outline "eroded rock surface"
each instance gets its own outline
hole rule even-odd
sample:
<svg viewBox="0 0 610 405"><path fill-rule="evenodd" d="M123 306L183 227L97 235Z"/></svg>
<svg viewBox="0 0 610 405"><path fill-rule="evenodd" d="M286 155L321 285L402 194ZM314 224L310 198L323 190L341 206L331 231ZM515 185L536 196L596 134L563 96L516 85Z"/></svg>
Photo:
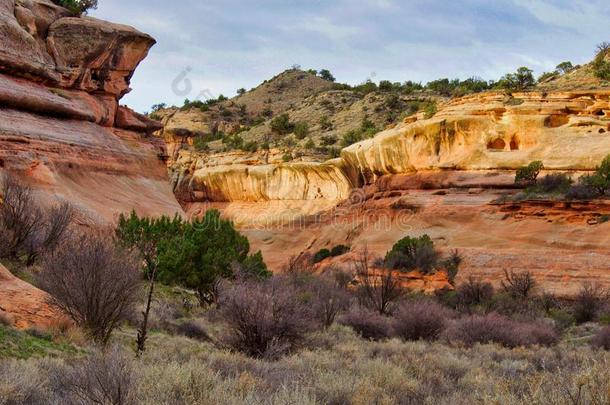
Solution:
<svg viewBox="0 0 610 405"><path fill-rule="evenodd" d="M199 201L294 200L296 195L305 200L318 199L344 200L346 192L316 193L310 190L329 189L328 180L336 182L336 188L362 187L388 175L408 174L424 170L461 171L514 170L535 160L541 160L548 170L593 170L610 151L610 90L588 90L547 94L543 93L517 93L510 96L502 93L485 93L462 98L449 102L431 119L408 118L405 122L378 134L374 138L357 143L342 150L341 157L322 164L280 163L238 161L232 153L200 154L185 150L172 150L171 166L177 190L191 190ZM298 173L302 181L294 181L289 188L283 183L281 173ZM258 172L274 173L278 181L259 182ZM334 173L331 178L318 175L321 170Z"/></svg>
<svg viewBox="0 0 610 405"><path fill-rule="evenodd" d="M333 173L333 177L314 176L320 166L252 161L238 160L233 164L222 154L205 155L181 150L172 168L177 189L186 189L191 198L185 204L188 214L199 215L209 207L220 208L226 217L234 219L256 249L260 249L272 270L281 271L292 256L342 244L351 246L354 252L367 248L374 255L382 257L402 236L429 234L439 248L448 253L456 248L465 257L457 282L473 275L499 284L505 270L531 271L544 290L570 295L576 294L585 281L610 287L610 255L607 217L610 213L610 206L602 201L583 204L546 201L498 204L516 194L514 181L515 169L539 159L549 172L567 172L575 178L595 169L610 152L610 91L606 89L577 90L507 94L491 92L464 97L444 104L433 118L412 117L372 138L343 149L340 158L321 164ZM258 181L252 174L260 170L269 173L298 171L300 181L293 181L290 187L279 181ZM330 190L332 180L344 186L341 193L307 193L306 190ZM350 255L333 264L349 266Z"/></svg>
<svg viewBox="0 0 610 405"><path fill-rule="evenodd" d="M133 72L155 42L153 38L130 27L86 17L81 18L71 17L68 11L47 0L0 0L0 169L7 169L21 174L46 196L69 200L97 221L112 221L120 213L135 209L143 214L173 214L181 211L169 185L163 160L167 154L164 143L150 135L160 128L159 124L118 104L119 100L129 90L129 82Z"/></svg>
<svg viewBox="0 0 610 405"><path fill-rule="evenodd" d="M46 329L56 324L64 319L64 315L56 308L52 307L49 303L49 298L48 294L21 280L12 275L5 267L0 264L0 314L13 325L20 329L37 328Z"/></svg>

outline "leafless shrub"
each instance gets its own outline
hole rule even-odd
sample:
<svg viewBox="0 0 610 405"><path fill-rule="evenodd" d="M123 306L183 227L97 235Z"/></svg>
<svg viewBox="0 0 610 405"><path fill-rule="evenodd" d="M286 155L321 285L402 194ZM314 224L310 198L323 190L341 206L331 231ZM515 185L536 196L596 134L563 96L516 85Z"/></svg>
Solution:
<svg viewBox="0 0 610 405"><path fill-rule="evenodd" d="M113 348L105 352L96 353L90 357L71 366L51 370L52 374L50 377L51 385L59 403L70 405L95 404L110 404L125 405L136 404L137 400L135 396L136 386L135 374L132 360L117 348Z"/></svg>
<svg viewBox="0 0 610 405"><path fill-rule="evenodd" d="M346 290L339 287L334 280L327 276L315 277L307 287L307 289L311 294L311 306L314 317L320 324L326 328L330 327L334 322L337 315L348 307L350 303L350 298Z"/></svg>
<svg viewBox="0 0 610 405"><path fill-rule="evenodd" d="M531 273L527 271L520 273L504 270L504 279L501 284L503 288L507 293L516 298L522 298L524 299L529 297L536 285L536 283Z"/></svg>
<svg viewBox="0 0 610 405"><path fill-rule="evenodd" d="M0 404L5 405L46 404L51 402L48 396L47 387L47 381L45 374L40 372L39 368L30 363L28 363L14 359L3 359L0 362Z"/></svg>
<svg viewBox="0 0 610 405"><path fill-rule="evenodd" d="M183 312L174 303L166 301L161 301L154 304L150 313L149 326L152 329L171 331L175 323L175 321L183 317ZM138 318L134 325L139 325L140 319Z"/></svg>
<svg viewBox="0 0 610 405"><path fill-rule="evenodd" d="M313 260L312 255L308 253L303 253L299 255L291 257L288 262L284 269L284 273L295 276L311 275L315 273L315 268Z"/></svg>
<svg viewBox="0 0 610 405"><path fill-rule="evenodd" d="M610 326L606 326L598 332L594 338L592 339L591 344L593 347L605 350L610 350Z"/></svg>
<svg viewBox="0 0 610 405"><path fill-rule="evenodd" d="M471 275L465 283L460 284L457 288L457 293L458 305L465 306L480 305L490 300L494 293L494 287L489 283L474 279Z"/></svg>
<svg viewBox="0 0 610 405"><path fill-rule="evenodd" d="M310 308L299 297L298 291L287 277L276 276L269 280L257 283L246 282L227 287L221 290L220 299L220 309L230 329L230 333L224 338L225 343L234 349L255 357L276 357L294 348L302 339L307 332L315 329L316 323L313 318Z"/></svg>
<svg viewBox="0 0 610 405"><path fill-rule="evenodd" d="M537 299L538 304L545 314L549 314L555 309L560 308L560 302L558 298L552 293L544 291Z"/></svg>
<svg viewBox="0 0 610 405"><path fill-rule="evenodd" d="M339 323L350 327L356 331L360 336L366 339L379 340L392 336L392 322L391 318L384 316L378 312L365 307L355 306L353 308L340 318Z"/></svg>
<svg viewBox="0 0 610 405"><path fill-rule="evenodd" d="M576 298L573 309L574 313L574 318L578 324L592 321L597 317L599 311L608 300L608 292L604 291L599 285L595 285L588 283L583 284L579 293Z"/></svg>
<svg viewBox="0 0 610 405"><path fill-rule="evenodd" d="M11 257L13 250L13 245L14 235L12 231L3 227L0 227L0 258L6 258ZM3 225L0 219L0 226Z"/></svg>
<svg viewBox="0 0 610 405"><path fill-rule="evenodd" d="M10 258L17 258L18 254L28 245L35 236L41 233L44 225L43 214L35 202L31 188L16 179L13 175L5 174L2 183L2 203L0 206L0 224L2 228L8 231L2 236L11 236L11 240L5 241Z"/></svg>
<svg viewBox="0 0 610 405"><path fill-rule="evenodd" d="M357 291L359 300L362 305L376 311L380 314L384 315L388 315L392 313L396 306L398 301L404 296L405 291L391 269L379 269L375 272L368 267L370 262L367 249L365 249L355 263L358 280L360 284Z"/></svg>
<svg viewBox="0 0 610 405"><path fill-rule="evenodd" d="M418 300L416 301L409 301L402 303L395 316L394 323L394 333L403 339L415 341L420 340L436 340L444 330L451 315L450 311L437 302L430 300Z"/></svg>
<svg viewBox="0 0 610 405"><path fill-rule="evenodd" d="M36 234L31 236L26 245L27 261L27 265L32 265L42 253L53 251L64 240L67 235L68 230L73 221L75 215L75 211L73 207L70 203L64 202L51 208L44 215L44 224L41 230Z"/></svg>
<svg viewBox="0 0 610 405"><path fill-rule="evenodd" d="M338 287L343 289L347 289L354 280L353 274L350 272L339 269L335 269L331 274L332 274Z"/></svg>
<svg viewBox="0 0 610 405"><path fill-rule="evenodd" d="M454 342L459 342L467 346L471 346L477 343L498 343L504 346L512 348L520 346L541 345L548 346L557 342L558 338L557 333L549 326L545 324L533 322L518 322L502 316L494 313L482 316L478 315L468 316L455 321L448 327L445 334L449 341Z"/></svg>
<svg viewBox="0 0 610 405"><path fill-rule="evenodd" d="M43 252L53 250L64 238L73 219L75 211L70 203L63 203L48 210L43 210L35 200L32 189L7 173L2 180L2 202L0 206L0 227L2 231L0 235L0 257L9 257L15 259L21 254L25 254L27 258L27 264L31 265Z"/></svg>
<svg viewBox="0 0 610 405"><path fill-rule="evenodd" d="M101 344L106 344L118 323L128 317L138 297L138 291L140 284L140 263L136 256L117 247L109 233L92 231L76 235L65 241L52 253L45 256L39 276L40 286L52 296L52 303L64 311L77 325L81 326L94 341Z"/></svg>
<svg viewBox="0 0 610 405"><path fill-rule="evenodd" d="M210 336L202 325L195 321L187 320L176 325L175 330L176 333L196 340L203 341L211 341Z"/></svg>

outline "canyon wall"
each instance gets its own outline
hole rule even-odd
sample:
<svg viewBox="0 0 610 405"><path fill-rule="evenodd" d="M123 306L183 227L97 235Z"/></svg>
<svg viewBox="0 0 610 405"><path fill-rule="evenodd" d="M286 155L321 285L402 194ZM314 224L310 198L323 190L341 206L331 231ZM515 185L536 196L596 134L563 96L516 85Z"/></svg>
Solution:
<svg viewBox="0 0 610 405"><path fill-rule="evenodd" d="M372 138L343 149L340 158L323 163L282 163L243 152L204 154L177 148L175 160L170 165L178 195L190 215L201 215L206 209L217 208L236 223L274 271L282 271L291 257L342 244L353 247L349 255L325 263L350 269L351 263L365 247L372 257L382 257L401 237L428 234L445 254L457 249L464 258L457 282L473 276L499 284L505 270L530 271L540 283L540 289L573 296L585 281L610 287L609 222L602 220L610 214L610 206L603 201L587 203L544 201L508 202L519 192L514 183L515 169L536 160L542 160L548 173L564 171L575 177L595 169L610 152L610 90L583 90L549 93L532 92L511 94L488 92L453 100L441 106L434 117L413 116Z"/></svg>
<svg viewBox="0 0 610 405"><path fill-rule="evenodd" d="M236 152L205 155L182 150L173 143L174 151L171 166L176 189L191 191L190 201L322 200L343 201L350 188L373 184L383 176L435 170L444 171L514 170L535 160L541 160L548 170L583 171L593 170L610 151L610 90L589 90L547 94L535 92L508 94L492 92L474 95L454 100L445 104L434 117L427 119L408 118L403 122L368 139L343 149L340 158L323 163L279 163L267 164L247 158L247 154ZM193 128L185 128L186 133Z"/></svg>
<svg viewBox="0 0 610 405"><path fill-rule="evenodd" d="M181 211L169 185L163 160L166 155L165 144L151 134L160 128L158 123L119 105L120 98L130 91L129 82L136 68L156 42L153 38L130 27L86 17L74 17L66 10L47 0L0 0L0 169L10 170L30 182L43 198L69 200L97 222L113 221L119 213L135 209L143 214L171 214Z"/></svg>

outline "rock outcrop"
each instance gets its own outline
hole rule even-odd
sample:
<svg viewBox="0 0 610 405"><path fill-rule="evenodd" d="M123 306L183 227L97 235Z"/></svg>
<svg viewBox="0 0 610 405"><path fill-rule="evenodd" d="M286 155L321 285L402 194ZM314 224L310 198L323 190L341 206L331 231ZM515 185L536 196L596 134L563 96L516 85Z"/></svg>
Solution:
<svg viewBox="0 0 610 405"><path fill-rule="evenodd" d="M593 170L610 151L610 90L588 91L561 93L517 93L510 96L500 93L487 93L466 97L449 102L431 119L402 124L390 130L382 132L373 138L353 145L343 150L341 155L353 180L365 184L373 182L382 175L413 172L423 170L470 170L515 169L535 160L541 160L547 169L560 170Z"/></svg>
<svg viewBox="0 0 610 405"><path fill-rule="evenodd" d="M150 135L160 128L158 123L119 105L120 98L129 91L129 82L133 72L155 42L153 38L132 28L87 17L71 17L68 11L47 0L0 0L0 168L23 174L42 194L69 200L98 221L112 221L118 213L135 209L144 214L171 214L182 211L171 191L162 159L166 156L165 144Z"/></svg>
<svg viewBox="0 0 610 405"><path fill-rule="evenodd" d="M584 281L610 287L608 233L610 206L602 201L585 204L548 202L528 203L499 203L515 195L514 170L534 160L541 160L549 172L567 172L574 177L595 169L610 152L610 90L604 89L545 93L537 92L507 94L491 92L459 98L444 104L433 118L412 117L372 138L343 149L340 158L319 164L266 163L228 154L196 154L183 149L172 167L178 196L189 195L184 205L190 215L199 215L209 207L220 208L226 217L234 219L256 250L260 249L271 270L281 271L292 256L342 244L351 246L355 252L366 247L372 255L383 256L396 241L407 235L429 234L444 253L457 249L464 258L457 283L471 275L499 284L505 270L530 271L547 291L569 295L576 294ZM328 264L351 266L340 261ZM334 192L310 193L319 189ZM320 175L321 168L332 175Z"/></svg>
<svg viewBox="0 0 610 405"><path fill-rule="evenodd" d="M46 329L56 324L64 319L64 316L59 309L52 307L49 303L49 298L48 294L21 280L12 275L7 269L0 264L0 316L9 321L11 324L20 329L37 328Z"/></svg>
<svg viewBox="0 0 610 405"><path fill-rule="evenodd" d="M352 145L342 150L341 157L322 164L278 163L271 165L251 163L246 166L223 161L223 154L209 155L178 150L172 167L177 190L192 190L196 201L310 200L317 199L344 200L350 187L360 187L373 183L384 176L434 170L451 171L514 170L535 160L542 160L547 170L592 171L610 151L610 90L588 90L562 93L517 93L510 96L503 93L485 93L462 98L447 103L433 118L417 120L413 116L395 127L379 133L373 138ZM284 173L298 173L299 180L286 185ZM314 192L328 189L341 190L341 192ZM333 176L320 175L321 171ZM335 182L334 188L329 182Z"/></svg>

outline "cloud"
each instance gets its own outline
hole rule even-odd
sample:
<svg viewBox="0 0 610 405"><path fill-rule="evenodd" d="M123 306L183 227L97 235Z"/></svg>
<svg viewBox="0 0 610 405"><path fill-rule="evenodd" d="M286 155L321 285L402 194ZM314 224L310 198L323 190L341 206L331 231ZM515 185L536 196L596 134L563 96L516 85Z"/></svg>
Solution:
<svg viewBox="0 0 610 405"><path fill-rule="evenodd" d="M607 38L607 22L610 17L610 3L605 0L463 0L403 0L205 0L182 0L178 3L161 0L103 0L92 16L131 25L154 36L158 42L132 79L133 92L123 100L142 112L156 102L181 103L185 97L172 91L172 82L189 66L188 78L195 88L189 98L207 90L214 94L234 95L237 88L250 88L296 63L306 68L329 68L340 81L355 84L370 78L397 81L414 80L423 82L441 77L469 77L474 75L493 80L525 64L540 74L564 60L583 63L591 59L596 44Z"/></svg>

